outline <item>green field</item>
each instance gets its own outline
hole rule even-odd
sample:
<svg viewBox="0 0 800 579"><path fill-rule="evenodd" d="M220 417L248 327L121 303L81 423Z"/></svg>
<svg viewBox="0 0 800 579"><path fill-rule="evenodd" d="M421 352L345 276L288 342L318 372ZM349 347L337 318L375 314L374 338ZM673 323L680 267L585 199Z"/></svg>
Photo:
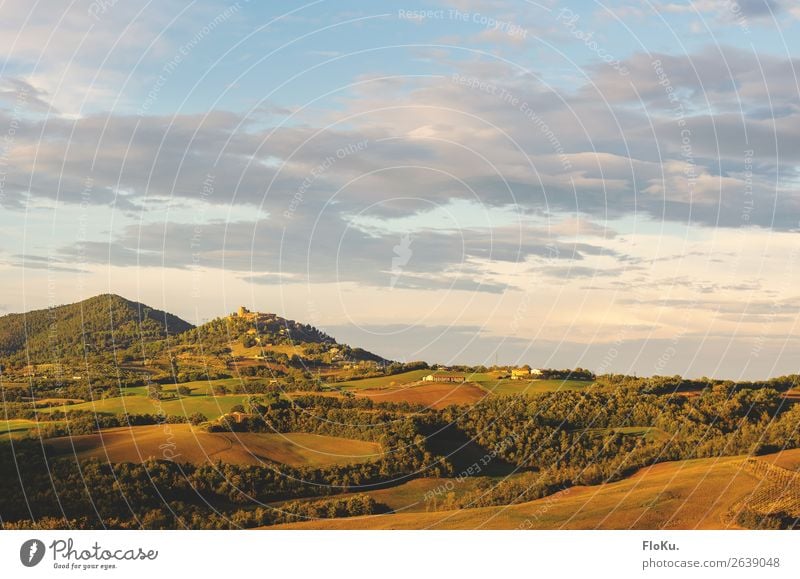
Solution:
<svg viewBox="0 0 800 579"><path fill-rule="evenodd" d="M187 416L197 412L203 414L209 418L215 418L230 411L231 407L237 404L242 404L249 395L235 395L215 396L194 395L177 399L157 401L152 400L143 394L133 393L120 397L106 398L79 404L51 407L39 410L42 414L49 413L59 410L63 411L88 410L98 413L117 414L161 414Z"/></svg>
<svg viewBox="0 0 800 579"><path fill-rule="evenodd" d="M38 424L36 421L21 419L13 419L9 420L0 420L0 440L19 439L29 435L32 431L36 429ZM42 422L43 425L54 425L61 424L61 421L52 421L48 422Z"/></svg>
<svg viewBox="0 0 800 579"><path fill-rule="evenodd" d="M11 438L16 439L26 435L31 429L35 427L37 423L34 421L19 419L12 419L10 420L0 420L0 440Z"/></svg>
<svg viewBox="0 0 800 579"><path fill-rule="evenodd" d="M484 382L478 382L482 387L493 394L502 395L523 394L540 394L561 391L581 391L591 387L594 383L590 381L576 380L520 380L503 379L499 380L492 380Z"/></svg>
<svg viewBox="0 0 800 579"><path fill-rule="evenodd" d="M211 395L212 387L226 386L231 392L235 388L247 387L248 382L263 382L265 379L253 378L226 378L222 379L193 381L176 384L162 384L162 391L166 394L173 394L177 392L178 387L185 387L190 389L193 396L206 396ZM123 395L136 395L147 396L147 386L139 386L137 387L127 387L123 389Z"/></svg>
<svg viewBox="0 0 800 579"><path fill-rule="evenodd" d="M228 378L226 379L208 380L192 381L178 384L177 386L173 384L164 384L163 389L164 393L176 392L177 387L186 387L192 390L192 395L210 395L212 386L224 386L231 389L247 384L248 379L234 378ZM146 391L144 388L141 393L146 395ZM131 391L135 389L127 389Z"/></svg>
<svg viewBox="0 0 800 579"><path fill-rule="evenodd" d="M396 386L400 386L421 380L425 376L431 374L432 370L416 370L388 376L383 376L372 378L368 378L357 380L353 380L336 384L336 385L344 388L357 389L387 388Z"/></svg>
<svg viewBox="0 0 800 579"><path fill-rule="evenodd" d="M173 384L163 385L163 393L168 399L157 402L150 399L147 395L148 386L131 387L123 389L123 396L100 399L84 403L56 406L40 409L43 414L56 411L89 410L100 413L117 414L125 413L132 414L159 414L187 416L198 412L212 419L230 411L231 407L242 403L249 396L245 394L230 394L222 396L211 396L211 386L225 386L231 389L244 383L237 378L197 381L179 384L178 386L189 388L192 392L191 396L173 398L178 388Z"/></svg>

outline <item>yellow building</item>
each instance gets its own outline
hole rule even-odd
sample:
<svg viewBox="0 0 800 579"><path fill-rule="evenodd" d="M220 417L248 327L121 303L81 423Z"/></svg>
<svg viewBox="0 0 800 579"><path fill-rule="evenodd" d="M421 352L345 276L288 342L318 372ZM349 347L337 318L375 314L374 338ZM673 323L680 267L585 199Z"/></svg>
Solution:
<svg viewBox="0 0 800 579"><path fill-rule="evenodd" d="M522 368L516 368L512 369L511 375L511 379L513 380L526 379L530 378L531 372L529 368L524 367Z"/></svg>

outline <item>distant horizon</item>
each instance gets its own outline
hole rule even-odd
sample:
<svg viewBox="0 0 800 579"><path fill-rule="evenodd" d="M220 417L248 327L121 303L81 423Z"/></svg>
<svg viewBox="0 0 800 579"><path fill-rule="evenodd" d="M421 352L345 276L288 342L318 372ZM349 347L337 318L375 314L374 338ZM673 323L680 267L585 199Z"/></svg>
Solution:
<svg viewBox="0 0 800 579"><path fill-rule="evenodd" d="M71 305L97 297L108 296L115 296L130 302L140 304L178 317L182 320L196 326L221 318L235 314L239 306L244 305L252 312L274 314L286 319L302 323L308 323L332 337L338 342L365 349L388 360L402 362L425 362L430 365L451 366L464 366L507 367L528 365L534 368L562 370L586 369L598 375L607 374L619 374L644 378L656 376L671 376L680 375L683 379L694 380L709 378L715 380L756 381L765 381L777 377L800 373L796 371L779 372L769 376L736 377L718 376L705 374L689 375L678 373L658 373L646 374L635 371L615 371L612 364L598 372L596 368L580 364L568 365L547 365L524 359L517 359L509 362L498 356L496 365L493 358L483 361L452 361L444 362L428 358L397 358L386 354L371 344L341 337L348 334L348 326L335 325L330 327L321 326L287 313L264 309L255 305L238 304L226 312L202 319L193 321L163 305L158 305L137 299L133 299L120 292L110 291L103 291L76 300L42 307L32 307L25 311L6 312L0 313L0 317L7 315L22 315L35 311ZM608 349L604 352L608 357Z"/></svg>

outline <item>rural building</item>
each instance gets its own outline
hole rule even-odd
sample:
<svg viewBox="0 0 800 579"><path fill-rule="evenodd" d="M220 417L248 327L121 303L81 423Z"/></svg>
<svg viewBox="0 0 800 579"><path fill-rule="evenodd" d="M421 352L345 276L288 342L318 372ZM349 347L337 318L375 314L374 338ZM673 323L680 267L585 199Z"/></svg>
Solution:
<svg viewBox="0 0 800 579"><path fill-rule="evenodd" d="M541 376L544 374L542 370L537 368L535 368L530 370L530 372L532 376L540 377Z"/></svg>
<svg viewBox="0 0 800 579"><path fill-rule="evenodd" d="M423 381L441 382L454 383L461 383L465 381L465 377L463 375L443 374L431 374L422 378Z"/></svg>
<svg viewBox="0 0 800 579"><path fill-rule="evenodd" d="M514 380L525 379L530 378L531 374L530 368L522 367L524 368L516 368L512 369L511 375L511 379Z"/></svg>

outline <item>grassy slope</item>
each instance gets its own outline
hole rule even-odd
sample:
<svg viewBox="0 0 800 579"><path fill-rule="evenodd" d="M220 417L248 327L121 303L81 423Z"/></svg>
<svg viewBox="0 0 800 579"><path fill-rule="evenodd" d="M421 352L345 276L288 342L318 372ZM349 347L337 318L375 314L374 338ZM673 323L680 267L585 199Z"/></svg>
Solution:
<svg viewBox="0 0 800 579"><path fill-rule="evenodd" d="M124 396L109 398L78 404L40 409L40 413L44 414L58 410L66 411L75 410L90 410L97 413L119 414L123 413L136 414L160 414L186 416L199 412L209 418L215 418L230 411L231 407L237 404L242 404L248 395L202 396L194 395L177 399L156 402L141 394L135 393Z"/></svg>
<svg viewBox="0 0 800 579"><path fill-rule="evenodd" d="M792 471L800 471L800 451L796 450L787 450L763 457L761 459L772 463L779 467Z"/></svg>
<svg viewBox="0 0 800 579"><path fill-rule="evenodd" d="M34 421L22 419L12 419L10 420L0 420L0 441L11 439L18 439L28 435L32 431L36 428L38 423ZM54 425L61 424L61 421L51 421L42 424Z"/></svg>
<svg viewBox="0 0 800 579"><path fill-rule="evenodd" d="M246 433L209 433L185 424L171 424L107 429L98 434L50 439L47 444L57 452L67 454L76 454L82 458L94 457L113 462L139 461L150 458L167 458L199 464L219 460L230 463L243 464L260 464L267 460L298 466L358 463L376 458L381 454L381 446L376 443L304 433L276 434ZM169 449L169 456L165 456L164 449Z"/></svg>
<svg viewBox="0 0 800 579"><path fill-rule="evenodd" d="M727 527L721 518L738 500L756 488L759 480L741 469L742 457L724 457L717 459L703 459L665 463L644 469L624 481L590 487L576 487L539 500L512 506L471 509L433 513L408 513L346 519L313 521L282 526L278 528L315 529L478 529L512 529L523 528L546 529L626 529L630 528L653 529L663 528L686 529L702 528L711 529Z"/></svg>
<svg viewBox="0 0 800 579"><path fill-rule="evenodd" d="M196 412L203 414L210 418L215 418L230 411L232 405L241 404L248 396L240 393L214 397L210 395L211 387L224 385L230 388L242 384L243 380L236 378L189 382L179 385L190 388L192 392L191 396L164 400L157 403L147 397L147 387L133 387L124 389L124 396L107 398L83 403L49 407L40 409L42 416L53 411L88 410L100 413L118 414L126 412L130 414L158 414L162 412L167 415L188 416ZM176 385L164 385L163 392L167 395L175 394Z"/></svg>
<svg viewBox="0 0 800 579"><path fill-rule="evenodd" d="M432 477L412 479L405 482L395 480L395 486L376 490L353 488L350 492L336 496L344 497L356 495L368 495L380 503L387 506L393 511L400 513L424 513L432 509L431 505L437 501L442 501L447 494L451 494L456 498L461 497L467 493L476 489L480 481L487 478L466 478L460 483L456 483L451 479ZM317 501L320 497L309 497L298 500L307 501ZM276 502L269 505L275 507L280 507L284 502ZM287 502L292 502L299 499L293 499Z"/></svg>
<svg viewBox="0 0 800 579"><path fill-rule="evenodd" d="M425 376L431 374L431 370L416 370L389 376L383 376L343 382L335 385L345 388L352 389L367 389L395 387L421 380Z"/></svg>
<svg viewBox="0 0 800 579"><path fill-rule="evenodd" d="M192 381L179 384L178 386L190 388L193 395L210 395L211 386L225 386L231 388L247 383L248 379L236 378L231 378L211 380L206 380ZM168 384L163 386L163 392L175 392L177 388L174 384L170 385ZM130 388L125 392L132 392L136 389ZM146 394L144 387L139 393Z"/></svg>

